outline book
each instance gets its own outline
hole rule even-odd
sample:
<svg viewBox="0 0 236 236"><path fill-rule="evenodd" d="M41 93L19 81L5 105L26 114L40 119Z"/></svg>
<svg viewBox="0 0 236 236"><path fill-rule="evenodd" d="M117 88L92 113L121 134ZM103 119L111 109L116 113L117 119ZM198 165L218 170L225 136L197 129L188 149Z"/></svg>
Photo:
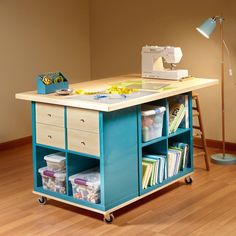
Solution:
<svg viewBox="0 0 236 236"><path fill-rule="evenodd" d="M164 173L163 180L166 180L168 177L168 169L166 168L168 168L167 164L168 166L167 160L167 158L164 163Z"/></svg>
<svg viewBox="0 0 236 236"><path fill-rule="evenodd" d="M185 108L183 104L177 103L171 103L170 101L169 112L169 133L172 133L175 126L178 120L179 120L182 113Z"/></svg>
<svg viewBox="0 0 236 236"><path fill-rule="evenodd" d="M173 169L172 172L172 176L177 174L179 172L181 159L182 154L183 153L179 150L170 149L169 152L170 153L175 157L173 157L174 159Z"/></svg>
<svg viewBox="0 0 236 236"><path fill-rule="evenodd" d="M142 163L142 180L143 180L146 174L148 165L147 163Z"/></svg>
<svg viewBox="0 0 236 236"><path fill-rule="evenodd" d="M142 163L142 187L143 189L147 188L149 178L151 173L151 169L152 167L149 163L143 162Z"/></svg>
<svg viewBox="0 0 236 236"><path fill-rule="evenodd" d="M153 166L152 164L148 163L149 165L149 171L147 177L147 179L145 181L145 188L147 188L149 184L149 180L150 180L152 174Z"/></svg>
<svg viewBox="0 0 236 236"><path fill-rule="evenodd" d="M185 128L189 128L190 127L189 124L189 99L188 95L182 95L180 96L184 96L185 113L185 115L183 121L181 123L181 127Z"/></svg>
<svg viewBox="0 0 236 236"><path fill-rule="evenodd" d="M160 159L159 158L151 157L146 158L149 160L153 160L157 163L155 164L154 177L154 181L156 185L158 182L159 171Z"/></svg>
<svg viewBox="0 0 236 236"><path fill-rule="evenodd" d="M189 128L189 96L186 94L180 94L180 95L172 97L168 99L169 103L169 133L175 132L176 131L178 127L185 128ZM175 118L171 115L173 115L171 110L173 109L173 106L179 106L180 108L184 106L184 114L180 114L179 113L179 117ZM172 119L174 119L173 122L173 125L172 123ZM181 111L179 112L181 113Z"/></svg>
<svg viewBox="0 0 236 236"><path fill-rule="evenodd" d="M181 152L179 153L181 153L178 167L178 171L183 170L183 165L184 153L184 149L179 147L173 146L169 146L169 150L177 150Z"/></svg>
<svg viewBox="0 0 236 236"><path fill-rule="evenodd" d="M186 94L181 94L179 95L174 97L174 101L177 103L183 104L185 107L185 114L183 119L179 126L179 127L184 128L189 128L189 96Z"/></svg>
<svg viewBox="0 0 236 236"><path fill-rule="evenodd" d="M182 152L178 150L176 150L177 154L176 152L176 159L174 169L174 175L178 174L179 170L180 170L180 166L181 160Z"/></svg>
<svg viewBox="0 0 236 236"><path fill-rule="evenodd" d="M172 132L176 132L176 131L179 127L181 122L182 122L185 115L185 107L181 112L181 113L176 121L173 126Z"/></svg>
<svg viewBox="0 0 236 236"><path fill-rule="evenodd" d="M156 183L162 183L164 179L165 179L168 177L165 178L165 174L167 176L166 159L166 156L164 155L158 155L152 154L154 155L148 154L143 156L146 158L158 160L158 164L156 178Z"/></svg>
<svg viewBox="0 0 236 236"><path fill-rule="evenodd" d="M159 162L157 159L147 158L144 157L143 160L144 163L148 163L152 165L152 169L151 176L150 176L148 184L151 186L155 185L157 182L157 178L156 178L158 166L158 162Z"/></svg>
<svg viewBox="0 0 236 236"><path fill-rule="evenodd" d="M189 145L186 143L179 142L175 142L171 144L173 145L171 146L182 149L183 151L183 156L182 165L182 169L186 168L188 166L189 158Z"/></svg>
<svg viewBox="0 0 236 236"><path fill-rule="evenodd" d="M174 174L174 168L176 159L176 155L175 154L170 152L169 150L168 152L168 178L172 177Z"/></svg>
<svg viewBox="0 0 236 236"><path fill-rule="evenodd" d="M151 165L150 175L148 177L147 181L147 185L152 186L154 185L153 181L153 177L155 169L155 166L153 161L148 159L143 158L142 162L145 163L149 164L150 165Z"/></svg>

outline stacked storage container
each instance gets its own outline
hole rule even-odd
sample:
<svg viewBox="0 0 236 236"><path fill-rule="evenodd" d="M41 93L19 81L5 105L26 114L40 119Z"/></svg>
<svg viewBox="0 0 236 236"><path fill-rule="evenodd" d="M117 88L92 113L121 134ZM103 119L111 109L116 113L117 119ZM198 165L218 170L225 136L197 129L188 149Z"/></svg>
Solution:
<svg viewBox="0 0 236 236"><path fill-rule="evenodd" d="M65 157L65 153L60 152L52 154L44 156L44 160L47 162L47 166L39 169L38 172L41 174L42 178L43 189L64 194L66 194L66 176Z"/></svg>

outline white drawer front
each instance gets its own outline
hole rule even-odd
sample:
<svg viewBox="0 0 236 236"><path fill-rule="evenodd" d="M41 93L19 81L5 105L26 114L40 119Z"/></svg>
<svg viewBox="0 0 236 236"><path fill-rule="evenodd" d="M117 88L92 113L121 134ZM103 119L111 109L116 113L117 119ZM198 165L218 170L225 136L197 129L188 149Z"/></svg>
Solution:
<svg viewBox="0 0 236 236"><path fill-rule="evenodd" d="M36 124L36 141L37 143L60 148L65 149L65 129L61 127L54 126L37 123Z"/></svg>
<svg viewBox="0 0 236 236"><path fill-rule="evenodd" d="M36 122L39 123L47 124L62 127L64 127L64 107L62 106L48 104L40 103L36 103Z"/></svg>
<svg viewBox="0 0 236 236"><path fill-rule="evenodd" d="M98 133L99 131L99 112L97 111L83 109L68 107L67 110L67 127L70 129L77 129L90 132L94 132Z"/></svg>
<svg viewBox="0 0 236 236"><path fill-rule="evenodd" d="M99 137L99 135L98 134L89 132L71 129L68 129L68 149L72 151L76 151L79 152L93 155L98 156L100 156Z"/></svg>

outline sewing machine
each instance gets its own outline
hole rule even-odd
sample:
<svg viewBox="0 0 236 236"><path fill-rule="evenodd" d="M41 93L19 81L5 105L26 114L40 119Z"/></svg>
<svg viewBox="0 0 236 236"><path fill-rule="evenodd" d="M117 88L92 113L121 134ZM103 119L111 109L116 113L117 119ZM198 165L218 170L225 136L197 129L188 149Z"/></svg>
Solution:
<svg viewBox="0 0 236 236"><path fill-rule="evenodd" d="M144 46L142 49L142 77L151 78L156 78L172 80L179 80L185 77L188 77L188 70L182 69L175 69L175 63L179 63L182 57L182 52L180 47L170 47L148 46ZM166 63L170 63L171 67L167 69L168 68L164 68L163 63L163 57Z"/></svg>

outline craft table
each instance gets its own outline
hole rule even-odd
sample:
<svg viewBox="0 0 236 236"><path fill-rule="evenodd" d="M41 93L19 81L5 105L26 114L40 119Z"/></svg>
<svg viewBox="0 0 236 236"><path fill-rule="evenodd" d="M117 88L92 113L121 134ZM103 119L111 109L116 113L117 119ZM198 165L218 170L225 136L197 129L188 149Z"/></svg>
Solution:
<svg viewBox="0 0 236 236"><path fill-rule="evenodd" d="M44 204L48 198L83 208L103 214L106 222L111 222L114 218L112 212L159 190L175 182L188 177L193 173L193 151L192 128L192 104L191 94L193 90L204 88L218 84L218 80L201 78L188 78L181 81L172 81L140 78L139 75L127 75L79 83L71 84L69 88L90 91L103 91L115 84L126 84L135 83L168 84L164 88L157 90L145 89L133 95L127 95L127 98L109 99L95 99L91 96L73 94L68 96L60 96L54 93L45 95L39 94L36 91L17 93L15 98L31 101L32 105L32 129L33 151L34 189L34 193L40 195L40 203ZM190 147L189 157L190 161L186 168L173 177L165 179L162 183L142 189L142 153L148 151L167 155L169 141L179 141L188 143ZM42 182L38 169L46 165L43 156L58 151L64 152L66 157L66 194L54 192L43 189ZM101 200L98 204L74 198L72 194L72 187L68 177L94 166L100 166L100 188ZM141 104L149 103L165 106L167 110L164 116L162 137L146 142L142 142L141 113ZM176 133L168 134L168 97L184 94L188 97L189 127L177 129Z"/></svg>

